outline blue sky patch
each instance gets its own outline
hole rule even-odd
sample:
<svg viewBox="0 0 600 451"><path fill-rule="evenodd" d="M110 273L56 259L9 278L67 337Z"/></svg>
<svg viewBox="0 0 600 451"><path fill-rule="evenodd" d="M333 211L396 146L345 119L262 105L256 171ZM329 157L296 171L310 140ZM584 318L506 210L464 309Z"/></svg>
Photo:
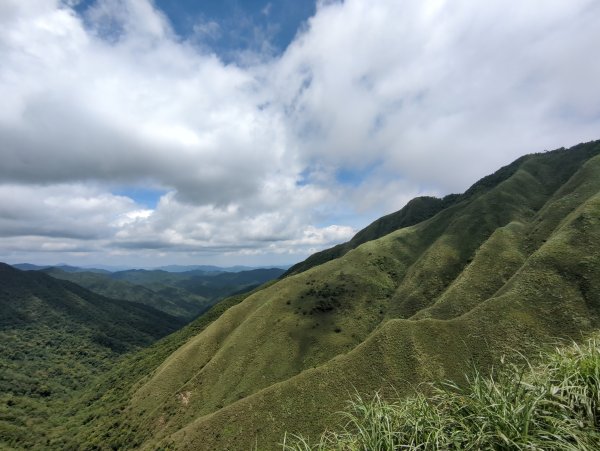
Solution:
<svg viewBox="0 0 600 451"><path fill-rule="evenodd" d="M381 166L381 162L377 162L366 167L362 167L354 168L350 167L342 168L338 169L335 174L336 181L340 184L348 186L357 187L359 186L377 170Z"/></svg>
<svg viewBox="0 0 600 451"><path fill-rule="evenodd" d="M235 59L239 53L247 51L263 52L268 48L275 56L283 52L309 18L316 13L316 0L206 0L202 1L190 0L154 0L153 4L167 16L175 32L184 39L198 40L228 62ZM83 0L73 8L80 14L85 16L85 11L98 0Z"/></svg>
<svg viewBox="0 0 600 451"><path fill-rule="evenodd" d="M160 198L168 191L162 190L134 187L126 187L121 189L120 189L113 192L114 195L125 196L130 198L140 205L150 209L155 209Z"/></svg>

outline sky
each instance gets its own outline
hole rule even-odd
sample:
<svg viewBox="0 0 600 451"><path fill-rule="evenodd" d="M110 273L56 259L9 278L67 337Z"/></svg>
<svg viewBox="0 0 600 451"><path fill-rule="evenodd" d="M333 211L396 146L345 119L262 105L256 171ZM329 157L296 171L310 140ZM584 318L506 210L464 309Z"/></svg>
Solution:
<svg viewBox="0 0 600 451"><path fill-rule="evenodd" d="M312 253L348 239L374 219L397 210L414 196L456 193L523 154L565 147L600 138L600 26L599 0L322 0L223 0L219 1L131 0L1 0L0 11L0 262L148 267L170 264L283 265L298 262Z"/></svg>

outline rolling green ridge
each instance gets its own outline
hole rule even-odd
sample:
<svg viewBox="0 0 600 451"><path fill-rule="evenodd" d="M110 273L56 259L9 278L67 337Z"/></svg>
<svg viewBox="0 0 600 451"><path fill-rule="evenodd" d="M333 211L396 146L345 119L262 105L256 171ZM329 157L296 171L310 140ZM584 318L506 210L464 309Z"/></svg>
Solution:
<svg viewBox="0 0 600 451"><path fill-rule="evenodd" d="M407 396L424 382L449 379L462 383L466 371L474 364L484 372L502 357L518 351L526 355L533 349L562 337L577 339L599 328L600 312L600 142L590 142L572 148L525 156L481 181L428 219L371 239L334 259L289 276L242 299L197 333L190 336L155 368L118 397L124 404L114 412L112 429L96 418L71 426L78 431L72 448L88 442L107 447L154 449L248 449L258 444L258 449L278 449L284 430L314 436L336 422L334 412L341 409L354 388L361 393L381 392Z"/></svg>
<svg viewBox="0 0 600 451"><path fill-rule="evenodd" d="M46 443L46 435L66 401L98 374L107 371L120 356L148 345L182 326L182 321L144 305L105 298L67 281L60 281L39 272L21 271L0 263L0 379L0 448L25 448Z"/></svg>
<svg viewBox="0 0 600 451"><path fill-rule="evenodd" d="M169 314L184 319L192 319L211 305L211 300L189 292L183 289L167 285L160 286L157 282L154 290L147 287L124 280L115 280L108 274L103 274L88 272L66 272L56 268L50 268L42 271L54 278L71 281L89 290L107 297L145 304Z"/></svg>
<svg viewBox="0 0 600 451"><path fill-rule="evenodd" d="M49 268L42 271L53 277L71 281L103 296L146 304L171 315L187 320L191 320L223 298L236 293L248 291L282 274L283 270L275 268L244 271L234 273L197 270L181 272L169 272L161 270L129 270L110 273L80 272L67 272L58 268Z"/></svg>
<svg viewBox="0 0 600 451"><path fill-rule="evenodd" d="M366 242L379 238L401 228L411 226L423 221L431 217L453 203L457 195L449 195L441 199L429 196L418 197L410 201L401 210L378 219L365 228L361 230L349 241L311 255L307 259L292 266L281 277L283 278L306 271L311 268L335 259L344 255L351 250Z"/></svg>
<svg viewBox="0 0 600 451"><path fill-rule="evenodd" d="M440 199L429 196L423 196L412 199L400 210L378 219L360 231L349 241L311 255L307 259L292 266L283 274L282 278L303 272L313 267L342 256L351 250L366 242L380 238L398 229L411 226L430 218L451 205L486 191L512 175L526 159L532 157L527 155L500 169L493 174L485 177L473 185L464 194L449 194Z"/></svg>

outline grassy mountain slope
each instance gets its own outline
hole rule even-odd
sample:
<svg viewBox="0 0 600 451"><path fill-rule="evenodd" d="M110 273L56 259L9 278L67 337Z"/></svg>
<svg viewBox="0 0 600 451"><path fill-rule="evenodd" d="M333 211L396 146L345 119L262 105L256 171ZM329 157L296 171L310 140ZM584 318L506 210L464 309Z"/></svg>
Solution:
<svg viewBox="0 0 600 451"><path fill-rule="evenodd" d="M451 205L470 198L491 188L514 174L521 164L532 156L526 155L492 174L481 179L462 194L449 194L441 199L429 196L423 196L412 199L400 210L378 219L360 231L349 241L311 255L307 259L292 266L281 277L300 273L331 260L341 257L351 250L366 242L380 238L398 229L411 226L430 218Z"/></svg>
<svg viewBox="0 0 600 451"><path fill-rule="evenodd" d="M94 376L109 369L121 354L146 346L182 326L182 321L143 305L107 299L66 281L59 281L39 272L24 272L0 263L0 366L0 447L27 447L44 442L45 433L62 405L76 390L81 388Z"/></svg>
<svg viewBox="0 0 600 451"><path fill-rule="evenodd" d="M192 338L201 332L231 307L238 304L253 293L251 292L230 297L221 301L199 317L180 329L150 346L125 357L116 363L111 371L102 375L90 386L78 393L77 398L71 403L61 424L54 432L54 438L46 446L52 449L80 449L84 446L88 449L113 449L137 447L141 442L135 421L130 421L125 415L115 416L115 412L126 411L132 395L140 385L149 379L166 358Z"/></svg>
<svg viewBox="0 0 600 451"><path fill-rule="evenodd" d="M533 367L530 360L521 364L505 364L495 368L488 377L476 371L469 375L467 384L460 386L448 381L428 386L428 393L417 393L406 398L392 401L382 399L377 392L370 400L354 395L346 411L340 414L340 425L338 431L326 431L312 446L306 438L286 435L284 451L337 450L350 451L416 449L425 451L498 449L531 450L594 451L600 449L600 431L598 427L600 419L600 345L597 332L583 345L562 346L549 353L542 353Z"/></svg>
<svg viewBox="0 0 600 451"><path fill-rule="evenodd" d="M361 230L349 241L316 253L310 256L305 260L294 265L287 270L281 277L285 277L303 272L309 269L340 257L344 255L351 250L366 242L379 238L403 227L408 227L423 221L433 216L451 204L456 200L456 195L449 195L441 199L429 196L424 196L415 198L408 202L402 209L398 211L378 219L365 228Z"/></svg>
<svg viewBox="0 0 600 451"><path fill-rule="evenodd" d="M147 450L162 446L178 449L248 449L258 441L259 449L275 449L286 429L313 436L335 420L331 413L342 408L353 386L362 393L392 387L401 395L411 392L419 383L444 378L459 380L472 363L488 369L501 355L518 349L527 354L529 347L561 337L577 338L600 325L600 143L594 142L552 152L524 157L480 182L429 219L366 242L338 258L286 278L248 297L227 311L170 355L151 375L140 382L119 419L129 425L129 443L142 443ZM128 442L118 442L119 428L105 438L126 449ZM82 427L79 438L94 433L94 424Z"/></svg>

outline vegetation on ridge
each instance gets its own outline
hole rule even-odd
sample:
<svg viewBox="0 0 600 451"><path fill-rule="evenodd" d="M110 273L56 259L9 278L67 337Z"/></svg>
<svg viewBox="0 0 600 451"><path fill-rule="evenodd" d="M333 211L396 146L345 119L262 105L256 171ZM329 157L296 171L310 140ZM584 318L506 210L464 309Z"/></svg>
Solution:
<svg viewBox="0 0 600 451"><path fill-rule="evenodd" d="M307 259L292 266L281 277L283 278L306 271L311 268L343 256L360 245L384 236L398 229L411 226L428 219L449 206L460 196L452 194L441 199L429 196L423 196L412 199L400 210L378 219L365 228L361 230L349 241L311 255Z"/></svg>
<svg viewBox="0 0 600 451"><path fill-rule="evenodd" d="M258 439L259 449L275 449L284 429L312 435L332 424L331 412L340 409L347 395L345 387L353 386L365 394L392 383L403 397L418 383L443 379L459 381L473 361L484 374L509 349L518 348L527 355L534 347L559 337L576 338L600 326L600 189L600 143L594 142L520 159L506 175L485 178L485 186L427 220L365 243L336 259L280 281L246 299L168 358L158 373L140 387L129 406L154 426L145 447L163 446L175 449L248 449ZM176 394L190 394L184 406Z"/></svg>
<svg viewBox="0 0 600 451"><path fill-rule="evenodd" d="M143 440L143 431L139 424L125 416L115 415L115 412L123 412L127 409L130 398L138 386L153 375L165 359L192 337L200 333L228 309L240 303L253 292L229 297L219 302L202 315L184 327L139 352L128 355L116 363L111 371L94 380L92 384L80 392L78 397L66 406L62 423L56 428L44 449L78 450L83 449L128 449L140 447Z"/></svg>
<svg viewBox="0 0 600 451"><path fill-rule="evenodd" d="M473 450L490 449L523 450L540 449L593 451L600 448L600 336L596 335L581 346L574 344L544 355L541 362L534 366L507 364L485 377L476 370L463 387L451 382L432 384L426 394L421 391L410 397L386 402L377 392L370 400L357 395L349 403L349 408L340 415L344 423L338 431L325 431L314 444L304 437L292 435L284 437L283 451L388 451L405 449L420 450Z"/></svg>
<svg viewBox="0 0 600 451"><path fill-rule="evenodd" d="M313 254L303 261L292 266L281 276L282 278L303 272L309 269L340 257L364 243L380 238L396 230L415 225L432 217L436 214L452 205L482 193L494 187L514 174L523 162L533 155L526 155L503 167L492 174L481 179L462 194L449 194L440 199L435 197L427 196L420 196L411 200L402 208L398 211L384 216L376 220L360 231L349 241Z"/></svg>

